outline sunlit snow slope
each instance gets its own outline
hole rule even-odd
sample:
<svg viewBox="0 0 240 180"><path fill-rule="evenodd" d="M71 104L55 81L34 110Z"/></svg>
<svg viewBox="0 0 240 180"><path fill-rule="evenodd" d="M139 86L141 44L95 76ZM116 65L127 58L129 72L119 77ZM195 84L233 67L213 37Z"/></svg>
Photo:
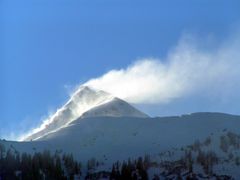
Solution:
<svg viewBox="0 0 240 180"><path fill-rule="evenodd" d="M115 97L108 93L103 91L90 88L86 86L81 86L79 90L74 93L68 102L53 115L31 134L27 136L24 140L28 141L29 140L35 140L50 133L57 131L62 128L67 126L73 121L79 118L88 117L99 117L103 116L108 117L140 117L138 118L148 117L147 115L141 112L130 105L126 102L116 97Z"/></svg>

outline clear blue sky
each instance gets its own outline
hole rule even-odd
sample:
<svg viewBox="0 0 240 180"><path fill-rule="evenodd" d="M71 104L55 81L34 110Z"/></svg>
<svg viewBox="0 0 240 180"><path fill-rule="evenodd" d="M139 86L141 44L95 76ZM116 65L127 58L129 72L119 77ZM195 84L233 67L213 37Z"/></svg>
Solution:
<svg viewBox="0 0 240 180"><path fill-rule="evenodd" d="M12 132L18 134L39 122L40 118L51 109L55 109L67 99L67 92L64 85L75 85L102 74L111 69L125 67L138 58L143 57L163 57L171 47L176 43L183 32L188 31L202 35L213 34L219 41L226 36L234 25L240 22L240 0L194 0L190 1L168 0L163 1L159 0L116 0L21 0L1 0L0 5L0 138L8 135Z"/></svg>

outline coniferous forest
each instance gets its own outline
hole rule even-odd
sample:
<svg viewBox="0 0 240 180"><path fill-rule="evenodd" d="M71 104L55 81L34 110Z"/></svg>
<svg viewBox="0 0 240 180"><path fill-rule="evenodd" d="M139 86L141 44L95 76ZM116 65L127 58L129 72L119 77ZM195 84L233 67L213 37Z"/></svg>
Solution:
<svg viewBox="0 0 240 180"><path fill-rule="evenodd" d="M108 172L106 171L102 171L95 173L94 170L98 165L98 162L94 159L89 160L87 163L87 173L84 175L82 175L82 166L79 162L74 159L72 154L62 154L57 151L52 154L50 151L46 150L42 152L36 152L33 154L24 153L20 153L11 149L6 149L4 145L0 143L0 180L16 180L20 179L23 180L43 180L80 179L99 179L100 177L105 178L120 180L121 179L138 179L140 178L148 180L147 169L148 158L143 159L139 158L138 160L132 161L129 158L128 162L122 162L124 163L117 162L112 165L112 170Z"/></svg>
<svg viewBox="0 0 240 180"><path fill-rule="evenodd" d="M0 144L0 179L19 179L28 180L32 179L36 180L47 179L74 179L74 176L78 175L79 177L81 174L81 164L74 160L72 154L66 154L60 155L57 151L53 154L50 153L50 151L46 150L42 152L37 152L32 155L27 153L19 153L18 151L14 151L10 149L5 149L4 145Z"/></svg>

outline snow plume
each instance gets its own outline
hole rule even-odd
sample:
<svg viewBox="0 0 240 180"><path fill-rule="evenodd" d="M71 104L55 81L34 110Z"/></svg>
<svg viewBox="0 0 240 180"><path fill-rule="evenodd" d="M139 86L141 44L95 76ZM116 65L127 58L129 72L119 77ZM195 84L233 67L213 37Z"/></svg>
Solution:
<svg viewBox="0 0 240 180"><path fill-rule="evenodd" d="M123 69L116 69L110 71L98 78L92 79L84 84L108 92L131 103L165 103L184 96L189 95L198 91L211 91L223 89L227 87L233 87L238 81L240 77L240 53L239 48L240 36L235 37L223 43L216 48L209 50L196 43L196 39L184 36L173 50L169 52L166 58L159 59L155 58L145 58L137 61L128 67Z"/></svg>
<svg viewBox="0 0 240 180"><path fill-rule="evenodd" d="M34 129L28 134L22 137L22 140L32 134L43 131L47 127L51 128L50 123L55 122L58 124L60 118L63 125L65 121L70 122L75 119L90 108L95 107L95 103L88 105L90 101L85 99L74 98L81 90L85 86L89 86L97 90L102 90L107 92L128 102L138 104L152 104L156 103L161 104L172 102L178 98L191 97L196 97L199 93L208 95L207 97L215 96L218 99L228 94L237 96L240 89L239 79L240 77L240 35L234 37L211 47L206 43L201 40L188 36L184 36L179 42L176 47L169 51L165 58L144 58L137 61L125 68L112 70L101 76L90 80L82 84L72 93L68 102L45 120L39 128ZM79 108L79 104L83 103L87 105L84 109ZM236 101L235 97L231 98Z"/></svg>

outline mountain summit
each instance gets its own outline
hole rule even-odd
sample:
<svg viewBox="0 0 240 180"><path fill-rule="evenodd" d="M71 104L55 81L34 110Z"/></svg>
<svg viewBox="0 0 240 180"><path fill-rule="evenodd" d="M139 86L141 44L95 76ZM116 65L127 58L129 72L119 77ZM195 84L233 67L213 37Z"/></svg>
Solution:
<svg viewBox="0 0 240 180"><path fill-rule="evenodd" d="M144 118L149 116L141 112L126 102L116 97L115 97L108 93L100 90L93 89L87 86L81 86L71 97L69 101L54 114L48 119L37 129L23 140L27 141L31 140L35 140L49 133L57 131L62 128L68 126L72 122L77 119L81 118L94 117L133 117Z"/></svg>

